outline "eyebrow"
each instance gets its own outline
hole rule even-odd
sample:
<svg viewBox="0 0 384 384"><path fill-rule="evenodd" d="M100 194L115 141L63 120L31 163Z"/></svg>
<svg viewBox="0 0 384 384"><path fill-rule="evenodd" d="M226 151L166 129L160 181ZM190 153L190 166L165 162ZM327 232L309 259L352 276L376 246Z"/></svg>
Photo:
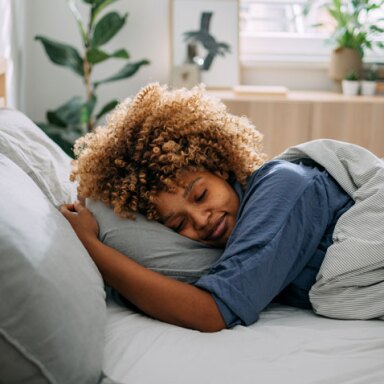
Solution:
<svg viewBox="0 0 384 384"><path fill-rule="evenodd" d="M183 193L183 197L186 198L190 192L197 181L198 181L203 177L199 176L197 177L193 180L186 186L184 191Z"/></svg>
<svg viewBox="0 0 384 384"><path fill-rule="evenodd" d="M183 198L186 198L189 194L193 188L193 187L197 181L198 181L203 178L200 176L198 176L189 183L187 185L183 193ZM173 217L176 214L172 213L168 215L163 219L163 223L165 223Z"/></svg>

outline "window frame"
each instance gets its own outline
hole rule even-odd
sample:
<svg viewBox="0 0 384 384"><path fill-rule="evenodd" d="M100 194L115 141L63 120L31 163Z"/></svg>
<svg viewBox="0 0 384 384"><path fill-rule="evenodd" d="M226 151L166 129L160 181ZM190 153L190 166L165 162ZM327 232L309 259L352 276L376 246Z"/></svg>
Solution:
<svg viewBox="0 0 384 384"><path fill-rule="evenodd" d="M323 32L315 33L302 33L304 34L281 32L252 32L239 30L239 56L242 67L259 67L272 66L324 68L328 66L330 55L335 46L329 40L331 35ZM383 62L384 50L367 50L363 59L365 63L372 63ZM240 1L249 2L253 0L238 0L240 5ZM382 40L384 43L384 35Z"/></svg>

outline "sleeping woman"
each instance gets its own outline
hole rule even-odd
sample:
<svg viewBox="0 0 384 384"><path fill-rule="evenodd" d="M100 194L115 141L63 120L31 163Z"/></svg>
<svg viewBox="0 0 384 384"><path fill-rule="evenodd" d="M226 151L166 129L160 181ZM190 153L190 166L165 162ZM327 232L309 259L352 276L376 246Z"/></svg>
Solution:
<svg viewBox="0 0 384 384"><path fill-rule="evenodd" d="M182 235L214 247L223 248L223 254L209 272L192 285L175 280L147 269L116 250L102 243L98 238L98 225L91 212L78 202L62 206L61 211L68 220L99 269L105 282L148 315L165 322L201 331L212 332L240 324L249 325L257 321L261 311L273 301L302 308L311 308L310 291L315 282L328 248L332 245L334 229L341 216L354 207L354 200L323 167L313 160L302 157L291 161L281 160L266 161L261 149L262 136L246 118L231 115L222 103L206 95L202 86L189 90L170 90L157 84L151 84L141 90L135 98L126 100L110 115L106 125L85 136L76 143L77 167L72 176L79 182L78 196L101 201L114 209L118 216L134 219L135 213L142 213L150 220L156 220Z"/></svg>

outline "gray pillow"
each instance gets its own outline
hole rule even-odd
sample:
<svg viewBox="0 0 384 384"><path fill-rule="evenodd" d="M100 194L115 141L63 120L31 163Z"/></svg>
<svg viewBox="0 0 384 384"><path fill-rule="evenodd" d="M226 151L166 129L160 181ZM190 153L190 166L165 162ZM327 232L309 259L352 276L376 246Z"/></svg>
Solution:
<svg viewBox="0 0 384 384"><path fill-rule="evenodd" d="M114 214L113 210L102 203L87 199L87 206L93 213L99 224L99 237L101 241L131 258L148 268L173 278L186 282L193 283L202 275L207 273L212 265L222 254L222 250L209 247L201 243L191 240L176 233L158 222L149 221L138 213L135 220L120 218Z"/></svg>
<svg viewBox="0 0 384 384"><path fill-rule="evenodd" d="M6 157L0 154L0 294L0 382L9 384L16 383L60 383L64 384L97 383L103 380L102 367L105 319L106 315L104 286L99 272L67 221L50 202L32 179L19 167Z"/></svg>

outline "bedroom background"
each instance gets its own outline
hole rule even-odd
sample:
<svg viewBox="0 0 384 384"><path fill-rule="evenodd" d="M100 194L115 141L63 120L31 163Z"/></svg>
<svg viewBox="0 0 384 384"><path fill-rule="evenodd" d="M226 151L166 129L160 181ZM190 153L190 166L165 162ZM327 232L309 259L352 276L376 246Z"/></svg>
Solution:
<svg viewBox="0 0 384 384"><path fill-rule="evenodd" d="M323 95L314 95L313 92L332 92L335 86L328 73L330 53L334 47L326 42L327 34L315 33L300 35L276 21L280 19L279 13L272 13L272 19L279 28L286 29L284 33L259 30L255 35L244 28L239 37L239 81L240 85L285 87L290 91L304 91L312 94L294 94L295 103L272 99L266 108L265 100L255 101L252 96L240 99L224 93L218 94L235 113L248 115L265 134L267 151L272 157L286 147L303 141L324 137L351 141L365 146L381 156L378 150L384 141L379 124L383 125L382 97L377 97L373 100L359 100L359 105L349 100L330 97L324 100ZM80 38L75 21L65 0L1 0L1 17L0 56L7 56L7 104L20 110L35 121L44 121L46 110L57 108L72 96L84 92L79 79L63 67L52 65L39 43L33 39L37 35L43 35L80 47ZM132 60L146 58L151 62L128 80L104 85L100 94L100 105L114 98L122 99L137 92L142 86L150 82L169 83L172 69L171 16L170 9L174 0L121 0L113 3L113 8L121 13L129 13L126 25L106 47L110 50L125 47L130 52ZM259 6L296 10L302 8L305 0L284 0L278 1L240 0L240 14L245 6L253 3ZM365 63L375 63L383 65L383 50L374 50L367 53L364 58ZM100 70L110 73L116 71L121 65L118 60L109 60ZM337 133L336 128L347 123L349 128ZM361 131L361 127L366 121L369 127L364 135ZM80 10L85 16L86 6L79 1ZM330 122L325 117L334 114L334 119ZM272 141L271 137L280 137L279 143ZM357 117L354 113L356 105L359 112ZM268 29L272 24L263 23ZM287 127L284 131L281 127L282 123Z"/></svg>
<svg viewBox="0 0 384 384"><path fill-rule="evenodd" d="M384 380L384 331L382 320L337 320L315 315L312 311L272 304L262 312L258 322L248 327L239 326L213 334L206 334L170 325L150 318L124 305L113 295L107 299L102 278L69 224L56 208L60 203L74 201L76 188L68 179L71 159L29 119L42 120L47 110L56 107L83 90L79 79L69 71L50 62L35 36L39 34L80 46L76 23L64 0L0 0L0 178L2 185L0 191L0 383L91 383L104 384L131 383L140 384L199 383L222 384L286 383L305 384L382 384ZM286 40L265 36L250 46L257 52L242 52L240 56L241 84L286 86L291 91L280 96L235 95L227 90L218 92L237 113L248 115L265 134L267 150L273 154L290 143L316 137L338 137L365 145L384 156L384 97L346 96L331 92L333 85L327 74L330 46L303 39L301 44L285 44ZM195 281L221 255L221 250L210 248L211 254L199 244L176 241L177 234L154 222L120 220L102 204L99 208L101 232L106 243L150 268L186 281ZM152 62L128 80L104 85L101 104L115 97L124 98L151 81L169 82L171 69L170 0L99 0L113 3L111 7L129 15L127 23L108 49L127 47L133 60L147 58ZM357 159L358 178L377 176L383 186L384 174L381 161L362 148L343 143L328 142L327 146L340 145L341 164L348 168L348 159ZM373 225L364 219L360 223L369 228L369 236L382 259L383 225ZM6 108L2 109L4 56L8 58ZM111 61L99 67L109 73L122 64L117 61ZM346 176L346 190L353 191L358 183ZM293 3L289 0L265 0L264 5ZM321 160L332 162L332 156L319 149ZM383 63L383 54L368 59ZM382 214L382 210L368 207L367 212ZM381 303L383 289L378 289L379 299L370 303ZM367 233L361 233L366 245ZM376 286L368 281L368 289ZM374 194L379 200L384 194Z"/></svg>

